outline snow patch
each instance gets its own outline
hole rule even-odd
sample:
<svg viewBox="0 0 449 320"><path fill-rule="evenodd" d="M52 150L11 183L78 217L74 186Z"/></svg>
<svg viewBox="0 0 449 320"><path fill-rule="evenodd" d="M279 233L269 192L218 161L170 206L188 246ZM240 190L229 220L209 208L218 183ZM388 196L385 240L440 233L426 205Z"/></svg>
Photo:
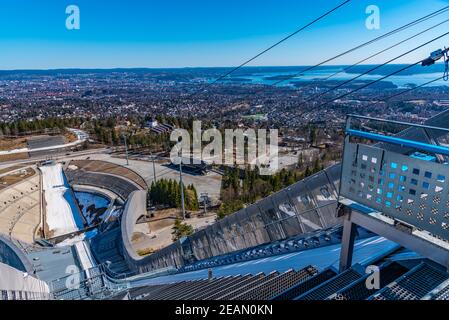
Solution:
<svg viewBox="0 0 449 320"><path fill-rule="evenodd" d="M103 196L94 193L86 192L75 192L75 196L77 199L81 209L83 215L87 221L89 225L95 224L94 222L98 223L103 221L104 218L107 214L107 209L110 203L110 200Z"/></svg>
<svg viewBox="0 0 449 320"><path fill-rule="evenodd" d="M78 217L77 205L69 186L68 182L63 172L61 164L54 164L40 167L42 174L43 190L44 190L46 205L46 222L54 237L67 234L79 230L83 228L83 224L80 217Z"/></svg>

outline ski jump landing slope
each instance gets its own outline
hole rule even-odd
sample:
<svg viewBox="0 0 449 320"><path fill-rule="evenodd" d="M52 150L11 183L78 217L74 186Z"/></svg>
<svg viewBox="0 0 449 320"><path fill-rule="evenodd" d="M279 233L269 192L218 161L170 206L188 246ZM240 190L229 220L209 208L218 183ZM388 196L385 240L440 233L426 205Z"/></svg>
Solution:
<svg viewBox="0 0 449 320"><path fill-rule="evenodd" d="M53 237L64 235L83 229L83 222L79 212L79 210L67 180L63 172L61 164L53 164L40 167L42 173L43 189L45 193L46 209L46 222Z"/></svg>

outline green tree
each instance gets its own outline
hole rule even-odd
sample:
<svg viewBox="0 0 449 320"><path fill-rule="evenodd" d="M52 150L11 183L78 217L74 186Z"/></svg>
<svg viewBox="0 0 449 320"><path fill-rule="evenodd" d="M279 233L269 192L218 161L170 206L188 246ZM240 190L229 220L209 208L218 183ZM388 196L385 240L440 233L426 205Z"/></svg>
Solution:
<svg viewBox="0 0 449 320"><path fill-rule="evenodd" d="M176 219L174 226L173 225L172 239L174 242L185 236L189 236L193 234L194 230L192 226L188 224L184 223L182 223L180 219Z"/></svg>

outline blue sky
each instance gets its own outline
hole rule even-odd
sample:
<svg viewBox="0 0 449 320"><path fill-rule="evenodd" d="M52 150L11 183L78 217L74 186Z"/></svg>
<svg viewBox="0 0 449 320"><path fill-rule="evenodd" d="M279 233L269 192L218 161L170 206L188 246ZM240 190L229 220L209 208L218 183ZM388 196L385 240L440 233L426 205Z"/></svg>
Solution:
<svg viewBox="0 0 449 320"><path fill-rule="evenodd" d="M239 64L344 0L127 0L0 0L0 69L96 68L127 67L189 67L234 66ZM352 0L349 4L255 61L250 65L305 65L314 64L449 4L449 0ZM449 17L448 13L332 63L348 64L401 40ZM449 27L449 23L371 61L375 63L382 62L447 31ZM65 28L66 7L72 4L79 6L81 13L81 29L69 31ZM367 5L377 5L381 11L381 30L368 30L365 26ZM421 59L431 51L449 44L449 36L397 62L410 62Z"/></svg>

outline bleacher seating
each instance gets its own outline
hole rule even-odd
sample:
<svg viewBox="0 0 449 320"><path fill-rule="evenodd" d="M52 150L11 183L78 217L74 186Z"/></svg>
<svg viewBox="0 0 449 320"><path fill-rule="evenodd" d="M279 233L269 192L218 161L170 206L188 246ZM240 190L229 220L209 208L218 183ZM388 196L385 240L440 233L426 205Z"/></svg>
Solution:
<svg viewBox="0 0 449 320"><path fill-rule="evenodd" d="M339 273L332 267L320 271L311 265L299 270L291 270L284 272L273 271L269 274L261 273L257 274L233 275L223 276L218 278L186 280L150 285L128 289L126 293L121 289L115 293L115 298L120 299L127 298L136 300L298 300L407 300L427 298L437 300L447 299L449 288L449 274L438 265L424 258L405 260L401 258L395 260L395 251L391 251L372 259L364 265L356 264L346 271ZM79 289L71 289L64 286L65 281L60 282L61 288L54 286L56 299L89 299L100 294L112 299L111 292L104 292L104 287L108 287L108 279L94 273L88 277L81 277L81 285ZM104 233L102 237L91 245L96 258L101 263L108 261L115 262L111 266L125 265L121 254L114 244L119 238L118 229L113 229ZM379 267L380 288L368 289L366 282L370 274L365 272L368 265L375 265ZM121 273L128 271L124 269L115 269L114 272Z"/></svg>
<svg viewBox="0 0 449 320"><path fill-rule="evenodd" d="M70 184L86 185L93 186L101 188L112 191L123 199L126 200L132 192L137 191L138 187L132 183L128 181L118 177L106 174L89 172L86 172L82 170L66 170L65 172L67 177Z"/></svg>
<svg viewBox="0 0 449 320"><path fill-rule="evenodd" d="M117 164L104 161L96 160L73 160L69 163L69 167L74 166L81 170L86 172L101 173L113 175L123 177L137 184L143 189L147 189L148 187L144 179L138 174L134 171L126 167Z"/></svg>

